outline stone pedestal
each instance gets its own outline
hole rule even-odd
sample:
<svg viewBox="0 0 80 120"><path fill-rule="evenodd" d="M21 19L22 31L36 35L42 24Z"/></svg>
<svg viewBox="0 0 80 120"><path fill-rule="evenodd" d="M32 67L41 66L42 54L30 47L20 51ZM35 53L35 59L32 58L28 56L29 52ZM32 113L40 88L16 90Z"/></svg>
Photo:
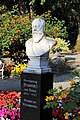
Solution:
<svg viewBox="0 0 80 120"><path fill-rule="evenodd" d="M34 73L39 74L44 73L51 72L51 68L50 68L48 60L49 56L48 54L50 53L46 53L40 56L29 56L30 59L28 65L29 63L28 68L27 66L24 70L24 73Z"/></svg>
<svg viewBox="0 0 80 120"><path fill-rule="evenodd" d="M52 120L52 118L51 111L46 109L43 109L43 107L45 104L45 98L47 94L48 90L53 88L53 74L49 72L45 73L38 74L36 73L25 73L23 72L21 76L21 119L19 120Z"/></svg>

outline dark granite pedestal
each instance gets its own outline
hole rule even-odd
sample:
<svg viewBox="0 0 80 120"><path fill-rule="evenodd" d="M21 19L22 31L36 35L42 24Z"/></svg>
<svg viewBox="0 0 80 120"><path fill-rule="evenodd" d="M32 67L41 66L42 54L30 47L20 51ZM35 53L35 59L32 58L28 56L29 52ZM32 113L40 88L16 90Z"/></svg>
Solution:
<svg viewBox="0 0 80 120"><path fill-rule="evenodd" d="M22 73L21 78L21 119L19 120L52 120L52 118L51 111L46 109L43 109L43 107L45 104L45 98L47 94L48 90L53 88L53 74L51 73L44 73L38 74L26 73Z"/></svg>

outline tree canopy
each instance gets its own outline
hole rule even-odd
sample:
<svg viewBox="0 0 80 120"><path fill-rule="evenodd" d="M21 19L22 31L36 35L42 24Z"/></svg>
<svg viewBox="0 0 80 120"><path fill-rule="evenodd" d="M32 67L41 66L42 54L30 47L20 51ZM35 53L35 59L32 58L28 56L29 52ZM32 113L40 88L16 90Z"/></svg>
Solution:
<svg viewBox="0 0 80 120"><path fill-rule="evenodd" d="M66 27L67 25L67 30L69 35L68 38L71 42L74 45L76 41L79 31L80 27L80 0L49 0L51 1L47 0L6 0L8 1L4 0L1 0L0 3L0 4L5 5L6 5L9 10L13 9L12 8L12 6L15 6L13 5L18 4L19 12L19 14L25 14L26 12L29 13L29 17L31 18L31 11L37 15L40 15L48 11L50 11L53 18L56 17L60 20L64 20L65 22Z"/></svg>

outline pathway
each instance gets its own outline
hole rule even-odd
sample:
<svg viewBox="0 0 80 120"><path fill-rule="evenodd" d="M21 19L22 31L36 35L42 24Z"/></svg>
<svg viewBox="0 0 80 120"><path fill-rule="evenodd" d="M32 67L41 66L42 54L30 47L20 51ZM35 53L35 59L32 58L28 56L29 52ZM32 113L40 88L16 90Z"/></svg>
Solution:
<svg viewBox="0 0 80 120"><path fill-rule="evenodd" d="M0 79L0 90L2 90L7 91L5 90L14 91L21 91L21 78L15 78L17 79L13 78L7 78L3 80ZM66 73L63 75L58 75L60 76L54 75L53 82L53 87L56 87L57 88L62 85L63 87L64 88L69 87L70 81L71 80L70 73ZM78 79L74 79L77 81L78 81Z"/></svg>
<svg viewBox="0 0 80 120"><path fill-rule="evenodd" d="M14 91L20 91L21 89L21 82L20 78L15 78L17 79L13 78L4 78L6 79L1 80L3 79L0 79L0 90L2 90L7 91L5 90Z"/></svg>

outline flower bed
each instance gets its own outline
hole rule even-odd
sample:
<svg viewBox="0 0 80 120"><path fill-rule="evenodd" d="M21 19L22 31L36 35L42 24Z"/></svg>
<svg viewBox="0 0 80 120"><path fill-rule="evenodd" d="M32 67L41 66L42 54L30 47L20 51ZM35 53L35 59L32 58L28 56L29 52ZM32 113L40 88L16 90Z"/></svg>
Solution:
<svg viewBox="0 0 80 120"><path fill-rule="evenodd" d="M18 65L13 64L9 64L5 65L5 68L4 75L10 77L8 76L14 77L15 76L19 77L23 71L27 66L27 64L23 63L25 64L16 64Z"/></svg>
<svg viewBox="0 0 80 120"><path fill-rule="evenodd" d="M44 107L44 109L51 109L53 118L55 118L57 120L80 120L80 81L78 82L73 81L75 80L71 80L70 85L70 87L65 89L64 89L61 87L57 88L59 89L55 88L53 89L48 91L48 96L46 96L46 100L45 98L46 103Z"/></svg>
<svg viewBox="0 0 80 120"><path fill-rule="evenodd" d="M18 92L12 91L14 92L6 91L0 91L0 120L20 120L20 97L21 95L20 94L22 93Z"/></svg>

